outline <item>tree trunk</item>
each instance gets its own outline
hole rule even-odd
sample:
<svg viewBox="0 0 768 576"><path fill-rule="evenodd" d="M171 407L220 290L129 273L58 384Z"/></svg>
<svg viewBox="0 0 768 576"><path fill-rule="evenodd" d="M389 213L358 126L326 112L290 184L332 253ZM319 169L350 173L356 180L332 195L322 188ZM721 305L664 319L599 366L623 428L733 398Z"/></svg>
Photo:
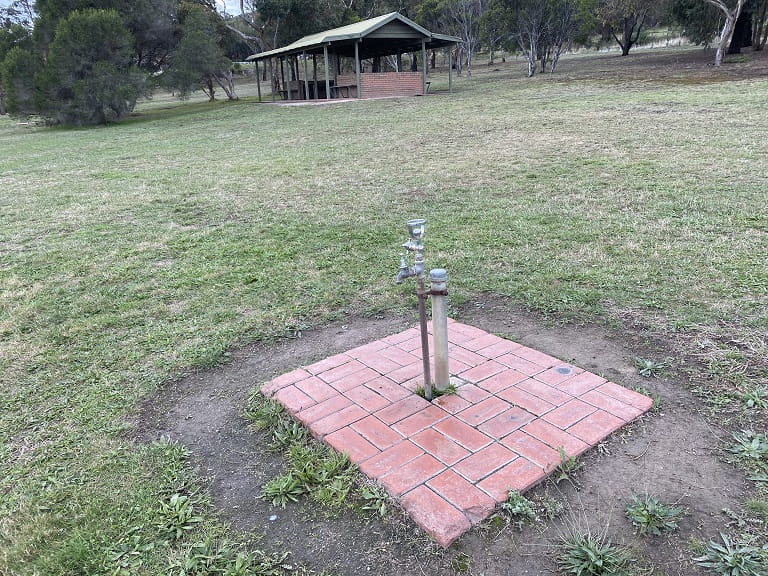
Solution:
<svg viewBox="0 0 768 576"><path fill-rule="evenodd" d="M552 58L550 70L550 73L554 73L563 49L563 43L555 45L552 50Z"/></svg>
<svg viewBox="0 0 768 576"><path fill-rule="evenodd" d="M740 54L743 47L749 47L752 43L752 27L751 14L743 9L737 20L735 21L733 34L728 49L728 54Z"/></svg>
<svg viewBox="0 0 768 576"><path fill-rule="evenodd" d="M229 100L238 100L235 90L233 75L231 71L229 70L216 75L215 78L217 82L225 92Z"/></svg>
<svg viewBox="0 0 768 576"><path fill-rule="evenodd" d="M737 4L736 8L732 10L721 0L703 0L706 2L715 6L722 11L725 16L725 21L721 33L715 57L715 66L721 66L723 58L726 48L730 43L734 32L735 24L742 10L745 0L737 0Z"/></svg>
<svg viewBox="0 0 768 576"><path fill-rule="evenodd" d="M543 74L546 72L546 66L550 56L551 50L551 46L546 45L540 49L540 66L541 66L540 70Z"/></svg>
<svg viewBox="0 0 768 576"><path fill-rule="evenodd" d="M528 65L528 71L527 75L529 78L535 76L536 66L536 54L537 48L535 42L531 40L529 53L528 51L526 54Z"/></svg>
<svg viewBox="0 0 768 576"><path fill-rule="evenodd" d="M753 23L752 28L752 47L754 51L759 51L764 48L768 39L768 0L764 0L758 4L758 9L753 12L752 19Z"/></svg>
<svg viewBox="0 0 768 576"><path fill-rule="evenodd" d="M215 89L212 76L208 76L205 81L203 91L208 97L210 102L215 101Z"/></svg>
<svg viewBox="0 0 768 576"><path fill-rule="evenodd" d="M734 24L734 20L731 15L727 15L725 21L723 28L721 32L721 37L716 51L715 62L715 66L721 66L726 45L729 44L733 32Z"/></svg>

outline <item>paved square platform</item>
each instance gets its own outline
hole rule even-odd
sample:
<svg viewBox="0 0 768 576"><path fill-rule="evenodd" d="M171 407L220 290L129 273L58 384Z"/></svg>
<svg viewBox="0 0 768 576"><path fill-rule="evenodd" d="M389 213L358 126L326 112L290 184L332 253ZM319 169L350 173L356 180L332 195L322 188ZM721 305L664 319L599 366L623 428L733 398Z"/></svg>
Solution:
<svg viewBox="0 0 768 576"><path fill-rule="evenodd" d="M488 517L511 490L525 491L545 478L561 461L561 449L569 457L579 455L652 407L651 399L546 354L449 319L449 369L457 393L439 397L431 403L413 392L423 385L420 332L416 327L278 376L262 387L262 393L279 401L292 416L307 426L314 436L348 455L363 473L379 482L392 496L398 499L416 523L445 548L472 526Z"/></svg>

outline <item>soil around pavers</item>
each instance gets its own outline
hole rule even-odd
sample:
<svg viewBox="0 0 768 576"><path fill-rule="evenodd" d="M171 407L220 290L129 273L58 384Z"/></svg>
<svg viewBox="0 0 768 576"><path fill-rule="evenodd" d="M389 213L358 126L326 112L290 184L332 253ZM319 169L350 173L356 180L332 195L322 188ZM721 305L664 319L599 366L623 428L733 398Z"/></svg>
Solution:
<svg viewBox="0 0 768 576"><path fill-rule="evenodd" d="M144 401L132 424L132 435L142 443L169 436L188 447L196 473L207 479L211 498L220 518L259 548L269 551L289 550L292 560L319 572L387 575L452 573L452 558L468 563L473 575L542 574L554 569L552 558L560 536L578 527L606 533L615 542L631 543L664 574L705 574L690 561L689 539L714 539L725 524L722 508L736 509L745 483L744 476L718 458L718 446L728 435L705 413L680 380L639 378L632 364L635 356L663 357L665 350L650 349L645 333L617 333L595 326L565 325L522 311L506 299L484 295L460 308L455 317L460 321L512 339L630 388L642 386L661 397L661 408L616 433L579 458L579 468L570 479L557 484L547 481L528 493L529 498L557 501L565 510L560 516L518 530L511 525L485 521L457 540L446 552L431 543L416 526L396 515L383 519L361 517L350 510L329 519L311 503L290 505L283 511L258 498L262 485L282 471L282 458L266 449L267 438L250 428L242 413L251 389L295 368L407 329L414 324L414 317L353 318L302 334L302 338L233 350L229 365L190 374L171 383ZM643 539L635 536L622 511L632 495L647 493L684 507L688 511L677 532L665 538Z"/></svg>
<svg viewBox="0 0 768 576"><path fill-rule="evenodd" d="M314 437L347 454L362 472L385 487L391 496L398 499L413 520L441 546L446 548L473 526L485 520L512 490L524 492L554 471L561 462L578 456L650 409L654 400L549 355L448 318L448 354L456 396L441 396L429 402L414 392L424 386L420 330L414 327L280 375L260 388L263 395L277 399L294 418L306 426Z"/></svg>

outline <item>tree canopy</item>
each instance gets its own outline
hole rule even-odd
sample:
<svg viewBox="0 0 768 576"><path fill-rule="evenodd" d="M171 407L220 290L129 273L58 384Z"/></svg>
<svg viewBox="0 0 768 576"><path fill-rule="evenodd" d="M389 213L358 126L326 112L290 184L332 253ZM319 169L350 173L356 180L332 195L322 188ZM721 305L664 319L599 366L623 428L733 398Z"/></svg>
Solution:
<svg viewBox="0 0 768 576"><path fill-rule="evenodd" d="M132 110L138 97L143 93L144 78L132 63L133 39L116 10L90 9L72 12L58 23L54 37L48 49L45 67L38 77L37 107L45 116L57 122L67 124L87 124L104 123L111 119L118 118Z"/></svg>
<svg viewBox="0 0 768 576"><path fill-rule="evenodd" d="M134 108L137 98L148 93L152 81L158 78L184 96L193 88L208 88L209 96L213 96L210 79L222 84L228 96L234 98L227 51L236 48L242 53L240 38L228 29L211 0L36 0L17 0L0 13L0 63L0 104L14 114L38 114L51 122L75 125L103 123L125 116Z"/></svg>

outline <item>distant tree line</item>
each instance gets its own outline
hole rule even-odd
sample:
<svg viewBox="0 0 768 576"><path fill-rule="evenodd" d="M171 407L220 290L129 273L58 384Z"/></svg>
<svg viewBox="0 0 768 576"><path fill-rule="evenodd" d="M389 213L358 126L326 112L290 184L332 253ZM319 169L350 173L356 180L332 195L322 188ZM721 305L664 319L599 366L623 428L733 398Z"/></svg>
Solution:
<svg viewBox="0 0 768 576"><path fill-rule="evenodd" d="M130 114L138 100L160 86L183 98L196 90L203 90L212 101L219 89L230 99L236 99L231 62L242 60L249 54L285 45L305 35L397 10L430 30L460 37L454 60L457 72L470 74L474 55L483 49L492 63L499 53L515 52L525 57L529 77L540 71L554 72L562 53L576 46L589 46L614 41L626 56L652 27L662 24L679 27L692 42L707 45L717 42L716 65L722 62L723 54L749 46L756 50L763 49L768 38L768 0L241 0L234 14L218 12L215 0L14 0L8 8L0 9L0 113L41 116L51 122L72 125L104 123Z"/></svg>

